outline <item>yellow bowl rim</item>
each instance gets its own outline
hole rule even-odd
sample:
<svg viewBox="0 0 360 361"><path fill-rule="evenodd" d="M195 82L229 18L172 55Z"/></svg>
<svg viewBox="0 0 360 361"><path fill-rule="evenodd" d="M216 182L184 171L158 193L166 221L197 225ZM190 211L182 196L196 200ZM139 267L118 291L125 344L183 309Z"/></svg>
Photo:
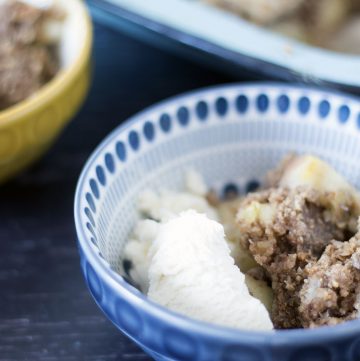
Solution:
<svg viewBox="0 0 360 361"><path fill-rule="evenodd" d="M43 86L32 96L0 112L0 128L8 126L10 123L14 123L23 119L25 115L30 113L36 109L48 103L58 95L62 93L63 89L67 87L72 81L75 76L80 73L87 61L89 60L93 37L93 28L89 13L86 7L82 1L76 0L85 20L85 38L81 49L73 64L62 70L51 80Z"/></svg>

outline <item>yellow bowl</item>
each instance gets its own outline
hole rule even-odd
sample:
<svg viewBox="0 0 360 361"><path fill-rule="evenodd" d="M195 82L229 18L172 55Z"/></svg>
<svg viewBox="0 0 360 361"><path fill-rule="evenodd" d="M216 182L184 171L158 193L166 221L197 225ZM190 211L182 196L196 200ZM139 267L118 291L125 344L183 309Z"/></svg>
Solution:
<svg viewBox="0 0 360 361"><path fill-rule="evenodd" d="M31 97L5 110L0 112L0 182L4 181L18 172L43 155L54 141L64 127L74 115L83 102L88 91L90 80L90 58L92 42L92 25L86 6L79 0L54 0L54 3L64 9L67 15L64 22L59 46L60 54L61 68L58 74Z"/></svg>

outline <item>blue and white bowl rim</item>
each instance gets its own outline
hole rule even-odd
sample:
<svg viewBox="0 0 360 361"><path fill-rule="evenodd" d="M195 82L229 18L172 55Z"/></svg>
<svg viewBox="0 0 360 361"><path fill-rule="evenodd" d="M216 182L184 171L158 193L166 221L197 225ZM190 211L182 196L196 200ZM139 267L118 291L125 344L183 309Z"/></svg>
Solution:
<svg viewBox="0 0 360 361"><path fill-rule="evenodd" d="M311 97L311 93L326 95L338 96L343 99L360 102L358 97L331 90L321 90L317 88L303 85L292 85L276 82L257 82L253 83L237 83L212 86L187 92L168 98L142 110L126 120L112 131L97 147L91 155L82 170L76 189L74 207L75 226L79 245L88 261L101 279L105 280L121 293L121 297L126 297L130 302L135 301L137 306L144 312L151 314L161 320L172 323L174 327L192 330L190 332L235 342L240 339L244 341L253 342L257 341L271 345L283 345L296 343L298 345L334 341L360 334L360 319L348 322L335 326L328 326L312 329L277 330L273 332L239 330L215 325L195 320L171 311L151 301L142 293L125 281L122 276L111 269L108 263L95 252L85 232L86 225L82 222L80 200L84 195L84 184L87 174L98 158L104 148L113 142L118 135L134 125L139 119L144 118L147 114L161 109L165 106L178 103L185 99L214 92L218 93L223 90L234 89L241 91L252 89L258 89L263 94L270 89L277 89L285 93L291 90L303 90L309 92L306 96Z"/></svg>

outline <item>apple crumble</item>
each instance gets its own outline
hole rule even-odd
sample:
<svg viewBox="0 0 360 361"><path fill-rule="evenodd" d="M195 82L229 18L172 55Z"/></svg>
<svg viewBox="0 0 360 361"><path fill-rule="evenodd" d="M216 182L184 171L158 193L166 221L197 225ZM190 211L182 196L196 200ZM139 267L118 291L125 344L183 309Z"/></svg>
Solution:
<svg viewBox="0 0 360 361"><path fill-rule="evenodd" d="M272 30L311 44L341 52L360 53L360 40L358 35L360 30L360 0L255 0L251 1L241 0L202 0L232 12L248 20Z"/></svg>
<svg viewBox="0 0 360 361"><path fill-rule="evenodd" d="M59 39L58 28L57 24L61 21L64 15L56 8L42 9L34 7L20 1L14 1L8 0L0 4L0 110L7 108L29 97L45 84L53 78L59 69L59 61L57 53L57 44Z"/></svg>
<svg viewBox="0 0 360 361"><path fill-rule="evenodd" d="M126 274L135 285L159 303L195 318L234 327L264 329L311 328L326 325L333 325L357 318L360 314L360 197L356 189L329 165L318 158L308 155L299 156L289 155L273 170L268 173L262 189L241 197L234 192L227 199L220 199L216 193L208 189L201 176L192 170L185 176L185 188L181 191L162 190L158 193L147 189L139 197L139 220L125 249ZM263 315L258 319L251 319L256 315ZM249 310L254 314L247 318ZM209 301L204 307L204 298Z"/></svg>
<svg viewBox="0 0 360 361"><path fill-rule="evenodd" d="M334 324L357 317L360 298L359 269L360 263L359 234L354 235L359 214L359 196L355 189L328 165L315 157L307 156L292 156L285 159L278 169L269 173L266 184L269 188L248 195L240 202L237 217L240 244L251 252L255 260L265 271L267 276L271 281L274 297L272 308L272 319L276 328L288 328L311 327Z"/></svg>

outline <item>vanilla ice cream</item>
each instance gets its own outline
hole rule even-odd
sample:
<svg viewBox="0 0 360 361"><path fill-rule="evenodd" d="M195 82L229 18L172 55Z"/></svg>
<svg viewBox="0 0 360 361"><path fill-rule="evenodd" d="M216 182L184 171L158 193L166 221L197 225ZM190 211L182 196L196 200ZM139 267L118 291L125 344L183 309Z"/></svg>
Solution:
<svg viewBox="0 0 360 361"><path fill-rule="evenodd" d="M149 219L140 220L135 227L133 232L132 239L126 244L124 252L126 259L131 260L132 264L132 267L130 271L131 278L135 281L142 291L146 293L148 289L148 271L150 260L148 256L150 247L151 247L153 241L157 236L160 225L159 223Z"/></svg>
<svg viewBox="0 0 360 361"><path fill-rule="evenodd" d="M124 257L132 261L132 267L130 271L131 278L136 282L143 292L147 292L148 288L148 268L149 264L148 253L150 247L157 234L159 223L175 217L180 213L187 210L192 209L205 214L211 219L216 220L219 218L217 209L211 206L207 200L206 196L209 190L201 175L193 170L189 170L185 173L184 182L185 187L183 191L171 191L165 189L157 193L151 190L146 190L139 195L138 206L138 211L146 218L140 220L136 225L130 239L126 245L124 251Z"/></svg>
<svg viewBox="0 0 360 361"><path fill-rule="evenodd" d="M208 203L206 196L209 190L201 175L195 171L190 169L185 174L185 189L182 191L172 191L165 189L157 193L151 190L146 190L140 194L138 203L139 211L157 221L165 221L177 215L184 210L193 209L199 212L204 213L211 219L218 220L217 210Z"/></svg>
<svg viewBox="0 0 360 361"><path fill-rule="evenodd" d="M226 241L223 226L217 222L209 219L206 215L190 210L160 225L157 235L151 246L149 255L150 259L149 277L150 285L148 296L156 302L175 311L196 319L220 325L252 330L271 330L273 326L265 306L257 299L250 295L245 282L245 276L234 263L229 247Z"/></svg>

